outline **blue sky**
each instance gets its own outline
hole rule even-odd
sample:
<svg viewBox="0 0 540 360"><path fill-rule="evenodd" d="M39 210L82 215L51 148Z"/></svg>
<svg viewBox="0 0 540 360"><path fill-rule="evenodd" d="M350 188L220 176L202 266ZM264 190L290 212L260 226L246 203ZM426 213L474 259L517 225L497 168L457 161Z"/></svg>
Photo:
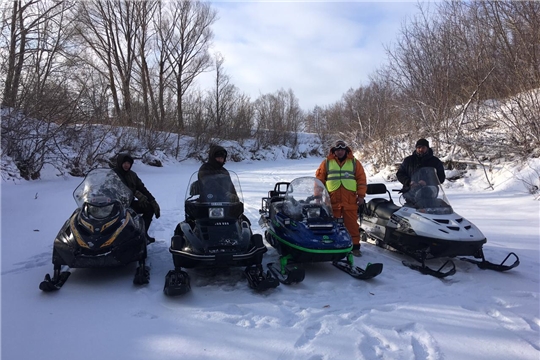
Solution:
<svg viewBox="0 0 540 360"><path fill-rule="evenodd" d="M369 78L387 59L384 48L396 40L403 22L419 12L415 2L263 2L247 1L243 2L215 1L212 6L218 11L218 19L213 27L215 38L211 52L220 52L225 58L224 67L232 83L254 100L261 94L273 93L281 89L292 89L305 111L317 105L328 105L338 101L347 90L369 84ZM200 80L201 87L211 84L208 73Z"/></svg>

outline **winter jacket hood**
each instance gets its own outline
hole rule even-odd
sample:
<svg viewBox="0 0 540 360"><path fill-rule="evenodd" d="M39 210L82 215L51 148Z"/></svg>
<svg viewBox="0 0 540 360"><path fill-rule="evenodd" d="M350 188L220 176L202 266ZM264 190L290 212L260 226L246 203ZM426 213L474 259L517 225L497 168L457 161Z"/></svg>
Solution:
<svg viewBox="0 0 540 360"><path fill-rule="evenodd" d="M206 164L211 168L215 170L217 170L223 168L224 164L226 163L227 157L227 153L226 149L218 145L214 145L210 147L209 151L208 160ZM218 162L216 159L216 154L220 152L222 152L225 154L223 163Z"/></svg>
<svg viewBox="0 0 540 360"><path fill-rule="evenodd" d="M121 172L126 173L128 173L123 169L122 164L127 161L131 164L130 170L127 171L130 171L132 166L133 166L134 160L128 153L120 153L122 154L118 154L117 158L116 169L117 169Z"/></svg>

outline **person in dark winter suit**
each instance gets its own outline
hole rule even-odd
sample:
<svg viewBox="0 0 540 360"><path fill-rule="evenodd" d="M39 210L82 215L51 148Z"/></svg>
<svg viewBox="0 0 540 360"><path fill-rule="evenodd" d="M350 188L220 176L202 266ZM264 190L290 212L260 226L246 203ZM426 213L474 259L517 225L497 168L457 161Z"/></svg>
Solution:
<svg viewBox="0 0 540 360"><path fill-rule="evenodd" d="M424 186L426 185L425 181L421 180L417 183L411 180L413 174L419 169L425 167L430 167L435 168L439 182L442 184L445 180L444 166L440 159L433 155L433 151L429 146L429 142L425 139L421 138L416 143L415 150L412 155L406 157L401 164L396 174L398 181L403 184L403 193L406 194L411 190L419 186ZM406 195L403 196L407 199Z"/></svg>
<svg viewBox="0 0 540 360"><path fill-rule="evenodd" d="M210 148L207 162L201 165L198 175L199 185L201 192L201 196L203 200L224 201L236 202L239 201L235 188L228 171L224 166L227 156L227 151L222 147L218 145L212 145ZM210 199L206 199L210 193L212 195Z"/></svg>
<svg viewBox="0 0 540 360"><path fill-rule="evenodd" d="M160 207L155 199L135 172L131 170L134 160L128 153L122 153L117 156L117 163L114 171L118 174L120 178L133 192L135 197L130 206L133 210L139 214L142 214L146 229L146 234L148 242L151 243L155 241L155 238L148 236L148 230L154 214L157 220L160 216Z"/></svg>

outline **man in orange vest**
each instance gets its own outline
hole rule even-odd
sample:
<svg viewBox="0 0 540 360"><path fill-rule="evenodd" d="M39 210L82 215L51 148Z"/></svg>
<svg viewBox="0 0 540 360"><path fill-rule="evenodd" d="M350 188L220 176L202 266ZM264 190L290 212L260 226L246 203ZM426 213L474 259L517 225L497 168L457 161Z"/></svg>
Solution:
<svg viewBox="0 0 540 360"><path fill-rule="evenodd" d="M357 222L358 216L358 207L364 204L364 199L366 194L367 186L366 176L362 164L353 156L351 148L343 141L339 139L331 149L326 159L322 161L316 172L315 176L324 183L330 195L334 217L344 219L344 224L352 238L353 248L352 252L354 256L361 256L360 247L360 238L359 227Z"/></svg>

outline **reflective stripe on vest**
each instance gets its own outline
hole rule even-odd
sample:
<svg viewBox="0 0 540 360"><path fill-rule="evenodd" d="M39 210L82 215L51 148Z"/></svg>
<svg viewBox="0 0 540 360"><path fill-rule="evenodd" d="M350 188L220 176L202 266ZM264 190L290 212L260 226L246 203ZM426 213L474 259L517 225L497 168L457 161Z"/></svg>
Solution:
<svg viewBox="0 0 540 360"><path fill-rule="evenodd" d="M356 159L347 159L341 168L336 160L327 160L326 164L327 166L327 173L326 186L328 191L331 192L335 191L342 185L348 190L355 192L357 191L357 185L355 177Z"/></svg>

